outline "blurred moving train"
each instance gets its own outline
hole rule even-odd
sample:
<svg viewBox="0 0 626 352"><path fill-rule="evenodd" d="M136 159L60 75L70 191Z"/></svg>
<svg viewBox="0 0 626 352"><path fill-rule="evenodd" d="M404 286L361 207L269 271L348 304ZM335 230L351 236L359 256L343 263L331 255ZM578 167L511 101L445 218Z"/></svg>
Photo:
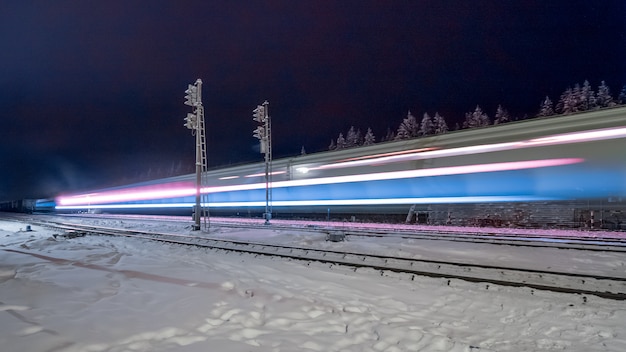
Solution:
<svg viewBox="0 0 626 352"><path fill-rule="evenodd" d="M274 216L281 214L407 214L410 208L426 211L434 209L452 209L459 205L500 205L500 209L539 204L548 209L554 205L576 202L583 205L598 202L622 206L622 199L626 201L626 108L613 108L577 114L527 120L486 127L456 131L444 134L274 160L271 165L270 202ZM38 201L37 210L54 207L56 211L89 211L139 213L161 213L184 212L190 215L195 202L195 174L191 174L78 194L58 196L54 201ZM263 214L266 200L265 163L259 163L213 170L206 173L202 193L209 196L203 207L209 207L211 214ZM448 223L453 222L449 212L444 218Z"/></svg>

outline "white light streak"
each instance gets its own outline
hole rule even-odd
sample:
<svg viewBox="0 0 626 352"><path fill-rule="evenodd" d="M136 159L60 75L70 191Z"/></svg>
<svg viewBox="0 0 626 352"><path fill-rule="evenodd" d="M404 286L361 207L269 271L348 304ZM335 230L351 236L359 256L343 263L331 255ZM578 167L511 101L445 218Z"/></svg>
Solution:
<svg viewBox="0 0 626 352"><path fill-rule="evenodd" d="M401 171L365 174L350 175L297 180L282 181L269 183L272 188L305 186L331 184L339 183L362 182L423 177L479 173L516 170L549 167L580 163L585 159L575 158L567 158L565 159L554 159L523 161L472 165ZM203 188L201 193L218 193L222 192L260 189L265 187L265 183L255 183L257 184L223 186Z"/></svg>
<svg viewBox="0 0 626 352"><path fill-rule="evenodd" d="M558 200L558 198L548 197L526 196L470 196L468 197L435 197L413 198L358 199L309 200L295 201L274 201L272 206L281 207L304 206L344 206L367 205L389 205L422 204L457 203L505 202L536 201ZM100 209L104 210L109 209L151 209L174 208L190 208L196 204L190 202L188 203L131 204L106 204L85 206L87 205L57 206L56 209L61 210ZM208 206L214 208L259 207L265 207L265 201L250 201L248 202L211 202L201 206Z"/></svg>

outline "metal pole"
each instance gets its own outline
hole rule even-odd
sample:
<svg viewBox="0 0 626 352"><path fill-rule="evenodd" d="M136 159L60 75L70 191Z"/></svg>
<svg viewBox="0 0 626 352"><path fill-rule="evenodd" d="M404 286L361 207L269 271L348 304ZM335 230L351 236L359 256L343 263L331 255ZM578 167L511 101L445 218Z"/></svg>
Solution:
<svg viewBox="0 0 626 352"><path fill-rule="evenodd" d="M266 192L265 199L266 197L265 208L265 224L269 224L269 220L270 216L269 211L269 169L268 154L266 151L265 158L265 188Z"/></svg>
<svg viewBox="0 0 626 352"><path fill-rule="evenodd" d="M201 173L202 169L201 165L201 161L199 160L201 151L200 148L199 135L196 131L196 190L194 220L195 222L193 230L200 230L201 206Z"/></svg>
<svg viewBox="0 0 626 352"><path fill-rule="evenodd" d="M197 96L198 106L195 107L196 119L196 188L195 223L192 229L197 231L201 229L200 223L201 223L202 210L201 205L201 189L202 181L201 177L202 173L202 165L201 154L202 156L201 144L200 117L201 95L201 88L202 82L199 78L196 82L197 90Z"/></svg>
<svg viewBox="0 0 626 352"><path fill-rule="evenodd" d="M266 194L265 217L265 224L269 224L271 217L271 211L269 206L270 192L269 186L271 173L270 167L271 157L271 134L270 117L269 113L268 108L269 103L266 101L263 103L265 115L265 129L267 142L266 146L265 155L265 172Z"/></svg>
<svg viewBox="0 0 626 352"><path fill-rule="evenodd" d="M267 119L267 130L268 132L267 137L268 141L267 142L268 146L269 162L269 183L268 187L269 197L268 195L269 201L269 208L270 220L272 216L272 120L268 112ZM269 105L269 103L266 104Z"/></svg>

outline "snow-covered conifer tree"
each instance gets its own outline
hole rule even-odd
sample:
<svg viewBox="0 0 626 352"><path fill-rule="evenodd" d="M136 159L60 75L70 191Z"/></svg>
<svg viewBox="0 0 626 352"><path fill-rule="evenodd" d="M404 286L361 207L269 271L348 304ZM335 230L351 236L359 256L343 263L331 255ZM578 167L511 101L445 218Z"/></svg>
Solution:
<svg viewBox="0 0 626 352"><path fill-rule="evenodd" d="M495 116L494 125L505 123L510 121L510 117L507 110L503 109L501 105L498 105L498 107Z"/></svg>
<svg viewBox="0 0 626 352"><path fill-rule="evenodd" d="M573 89L572 90L572 96L574 100L575 110L574 112L578 112L581 111L583 106L582 101L583 100L582 95L582 91L581 87L579 83L576 83Z"/></svg>
<svg viewBox="0 0 626 352"><path fill-rule="evenodd" d="M359 145L358 136L357 132L354 126L351 126L346 135L345 142L345 146L346 148L350 148L355 147Z"/></svg>
<svg viewBox="0 0 626 352"><path fill-rule="evenodd" d="M346 145L346 141L343 135L343 133L340 133L337 139L336 145L336 149L345 149L347 144Z"/></svg>
<svg viewBox="0 0 626 352"><path fill-rule="evenodd" d="M306 155L306 151L304 146L302 146L301 149L301 155Z"/></svg>
<svg viewBox="0 0 626 352"><path fill-rule="evenodd" d="M448 132L448 127L446 122L444 118L436 112L434 117L433 120L435 128L434 134L442 134Z"/></svg>
<svg viewBox="0 0 626 352"><path fill-rule="evenodd" d="M430 117L428 113L424 113L423 119L422 120L420 124L420 128L418 132L419 135L424 136L434 134L435 130L434 120Z"/></svg>
<svg viewBox="0 0 626 352"><path fill-rule="evenodd" d="M481 124L482 126L486 126L491 124L491 122L487 114L482 112L479 107L476 108L480 110L480 118Z"/></svg>
<svg viewBox="0 0 626 352"><path fill-rule="evenodd" d="M567 88L561 95L556 109L558 113L565 114L569 114L574 113L578 111L578 107L577 96L575 92L572 88Z"/></svg>
<svg viewBox="0 0 626 352"><path fill-rule="evenodd" d="M371 129L372 128L368 128L366 133L364 137L363 145L365 146L374 144L375 142L375 137Z"/></svg>
<svg viewBox="0 0 626 352"><path fill-rule="evenodd" d="M419 124L416 119L415 116L412 115L410 111L408 111L407 116L407 117L403 122L406 126L408 131L411 138L416 137L419 135Z"/></svg>
<svg viewBox="0 0 626 352"><path fill-rule="evenodd" d="M419 130L419 126L414 116L408 111L407 117L403 120L398 129L395 138L395 140L407 139L417 137Z"/></svg>
<svg viewBox="0 0 626 352"><path fill-rule="evenodd" d="M394 141L395 140L401 140L408 139L410 138L410 134L407 129L405 124L403 123L401 123L395 135Z"/></svg>
<svg viewBox="0 0 626 352"><path fill-rule="evenodd" d="M614 106L615 104L611 95L609 87L606 85L605 81L601 81L601 83L598 89L596 100L597 107L601 108Z"/></svg>
<svg viewBox="0 0 626 352"><path fill-rule="evenodd" d="M466 113L466 118L463 124L463 128L470 128L486 126L490 124L490 121L487 115L483 112L481 108L477 105L475 111L471 113L470 112Z"/></svg>
<svg viewBox="0 0 626 352"><path fill-rule="evenodd" d="M626 85L624 85L621 92L620 93L618 97L618 104L626 104Z"/></svg>
<svg viewBox="0 0 626 352"><path fill-rule="evenodd" d="M579 105L579 111L586 111L595 108L596 104L596 100L595 93L592 89L588 81L589 80L585 80L582 87L580 88Z"/></svg>
<svg viewBox="0 0 626 352"><path fill-rule="evenodd" d="M337 148L336 143L335 145L335 140L333 139L332 138L330 144L328 148L330 150L336 150Z"/></svg>
<svg viewBox="0 0 626 352"><path fill-rule="evenodd" d="M539 114L537 114L537 117L544 117L551 116L555 114L553 106L553 103L547 95L545 99L541 104Z"/></svg>

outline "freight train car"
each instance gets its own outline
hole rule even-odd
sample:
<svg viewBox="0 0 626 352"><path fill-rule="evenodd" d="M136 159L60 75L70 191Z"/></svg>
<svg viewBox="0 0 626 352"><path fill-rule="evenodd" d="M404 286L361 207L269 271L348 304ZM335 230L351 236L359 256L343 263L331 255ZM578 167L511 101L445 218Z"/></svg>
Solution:
<svg viewBox="0 0 626 352"><path fill-rule="evenodd" d="M577 114L536 119L452 132L445 134L280 159L271 164L270 203L274 213L305 214L406 214L411 206L444 204L551 203L626 198L626 108L615 108ZM56 197L56 211L148 212L166 213L176 211L190 212L195 203L195 174L164 179L78 194ZM215 169L206 173L202 193L208 194L208 203L202 204L214 214L263 214L266 201L265 163Z"/></svg>

